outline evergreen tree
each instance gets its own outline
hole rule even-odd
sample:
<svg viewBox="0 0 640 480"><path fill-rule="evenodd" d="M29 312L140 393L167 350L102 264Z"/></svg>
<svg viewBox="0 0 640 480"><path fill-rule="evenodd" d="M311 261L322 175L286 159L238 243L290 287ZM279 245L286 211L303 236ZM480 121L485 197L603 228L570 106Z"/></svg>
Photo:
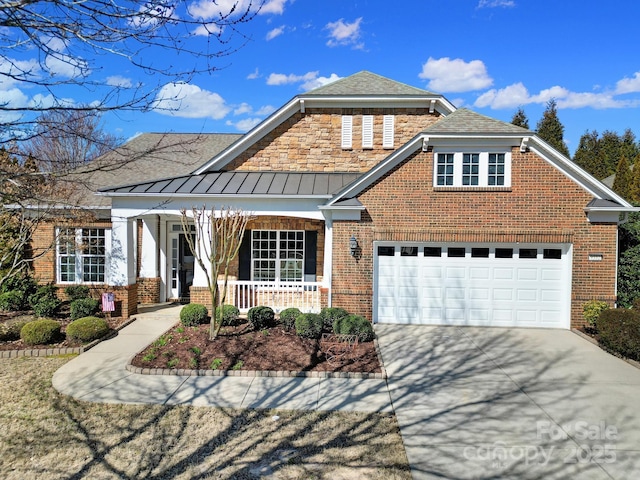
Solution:
<svg viewBox="0 0 640 480"><path fill-rule="evenodd" d="M637 205L640 204L640 153L635 158L634 163L632 167L632 172L631 191L630 200Z"/></svg>
<svg viewBox="0 0 640 480"><path fill-rule="evenodd" d="M564 155L570 157L569 151L563 139L564 132L564 128L559 119L557 113L557 102L553 99L548 102L542 117L538 123L536 129L537 134L550 145Z"/></svg>
<svg viewBox="0 0 640 480"><path fill-rule="evenodd" d="M631 199L632 189L632 173L629 167L629 163L626 156L622 156L618 164L615 180L613 184L613 190L625 199Z"/></svg>
<svg viewBox="0 0 640 480"><path fill-rule="evenodd" d="M519 107L518 109L512 118L511 122L512 124L523 128L528 129L530 128L529 125L528 119L522 107Z"/></svg>
<svg viewBox="0 0 640 480"><path fill-rule="evenodd" d="M575 163L600 180L610 175L607 169L600 150L599 134L596 130L589 132L585 132L581 137L573 158Z"/></svg>
<svg viewBox="0 0 640 480"><path fill-rule="evenodd" d="M620 148L620 154L625 156L629 159L635 159L640 153L640 149L636 141L635 135L628 127L620 138L621 145Z"/></svg>
<svg viewBox="0 0 640 480"><path fill-rule="evenodd" d="M602 136L599 141L601 151L604 159L607 176L615 173L622 156L622 147L623 142L621 137L615 132L607 130L608 131L603 132ZM635 157L633 156L627 156L627 160Z"/></svg>

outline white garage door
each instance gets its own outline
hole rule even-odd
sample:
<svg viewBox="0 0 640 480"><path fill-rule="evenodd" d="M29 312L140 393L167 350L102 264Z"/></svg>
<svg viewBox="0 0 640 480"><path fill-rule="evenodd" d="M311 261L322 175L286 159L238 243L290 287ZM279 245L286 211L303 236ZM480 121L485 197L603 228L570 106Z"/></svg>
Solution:
<svg viewBox="0 0 640 480"><path fill-rule="evenodd" d="M570 322L571 245L520 245L500 244L490 245L468 244L400 244L375 242L375 275L374 316L376 322L383 323L568 328Z"/></svg>

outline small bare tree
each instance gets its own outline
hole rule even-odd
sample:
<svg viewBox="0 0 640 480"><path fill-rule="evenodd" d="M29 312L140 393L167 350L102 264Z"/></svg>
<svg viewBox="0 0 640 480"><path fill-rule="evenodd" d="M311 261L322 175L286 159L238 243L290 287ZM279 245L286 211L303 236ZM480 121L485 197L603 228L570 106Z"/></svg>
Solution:
<svg viewBox="0 0 640 480"><path fill-rule="evenodd" d="M210 331L210 340L215 340L222 325L222 314L218 315L218 309L223 306L226 298L230 264L237 257L247 224L251 220L252 216L240 209L228 206L221 207L217 216L215 206L209 210L203 205L202 207L192 207L190 217L185 209L181 210L181 217L182 229L194 257L206 275L208 288L211 294L211 307L212 315ZM191 218L195 224L196 234L195 241L191 234ZM221 275L223 283L222 288L219 287L218 280Z"/></svg>

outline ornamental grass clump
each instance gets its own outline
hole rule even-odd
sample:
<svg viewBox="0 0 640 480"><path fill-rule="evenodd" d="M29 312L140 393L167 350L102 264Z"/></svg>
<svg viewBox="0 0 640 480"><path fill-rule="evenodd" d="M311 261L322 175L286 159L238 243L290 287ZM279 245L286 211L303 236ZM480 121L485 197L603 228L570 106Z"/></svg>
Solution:
<svg viewBox="0 0 640 480"><path fill-rule="evenodd" d="M25 324L20 331L20 337L27 345L43 345L55 343L61 339L61 325L59 322L49 319L39 319Z"/></svg>
<svg viewBox="0 0 640 480"><path fill-rule="evenodd" d="M180 320L183 325L188 326L197 326L206 323L208 312L207 307L201 304L193 303L184 306L180 312Z"/></svg>
<svg viewBox="0 0 640 480"><path fill-rule="evenodd" d="M73 321L66 327L66 336L71 341L86 343L102 338L109 332L109 326L105 320L94 316L87 316Z"/></svg>

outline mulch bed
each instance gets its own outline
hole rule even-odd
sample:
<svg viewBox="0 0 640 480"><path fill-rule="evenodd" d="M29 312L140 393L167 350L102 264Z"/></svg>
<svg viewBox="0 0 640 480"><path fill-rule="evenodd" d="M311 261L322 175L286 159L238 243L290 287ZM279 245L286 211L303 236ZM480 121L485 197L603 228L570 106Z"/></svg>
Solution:
<svg viewBox="0 0 640 480"><path fill-rule="evenodd" d="M373 342L360 343L336 362L329 363L320 349L319 340L299 338L294 332L285 331L281 325L258 331L252 331L247 324L233 327L223 327L219 336L213 341L209 341L209 324L196 327L185 327L178 324L166 333L158 340L137 355L131 362L133 366L143 368L157 368L268 371L346 372L371 373L381 373L381 368Z"/></svg>
<svg viewBox="0 0 640 480"><path fill-rule="evenodd" d="M22 340L8 341L0 341L0 351L21 350L52 349L50 348L69 348L82 346L82 344L77 342L71 342L65 339L57 343L44 345L31 345L25 344ZM36 319L32 312L27 311L23 312L0 312L0 323L13 322L22 320L31 321ZM112 331L117 329L128 320L121 317L104 317ZM71 319L66 315L64 309L59 316L53 319L61 323L61 330L64 333L68 324L71 323Z"/></svg>

